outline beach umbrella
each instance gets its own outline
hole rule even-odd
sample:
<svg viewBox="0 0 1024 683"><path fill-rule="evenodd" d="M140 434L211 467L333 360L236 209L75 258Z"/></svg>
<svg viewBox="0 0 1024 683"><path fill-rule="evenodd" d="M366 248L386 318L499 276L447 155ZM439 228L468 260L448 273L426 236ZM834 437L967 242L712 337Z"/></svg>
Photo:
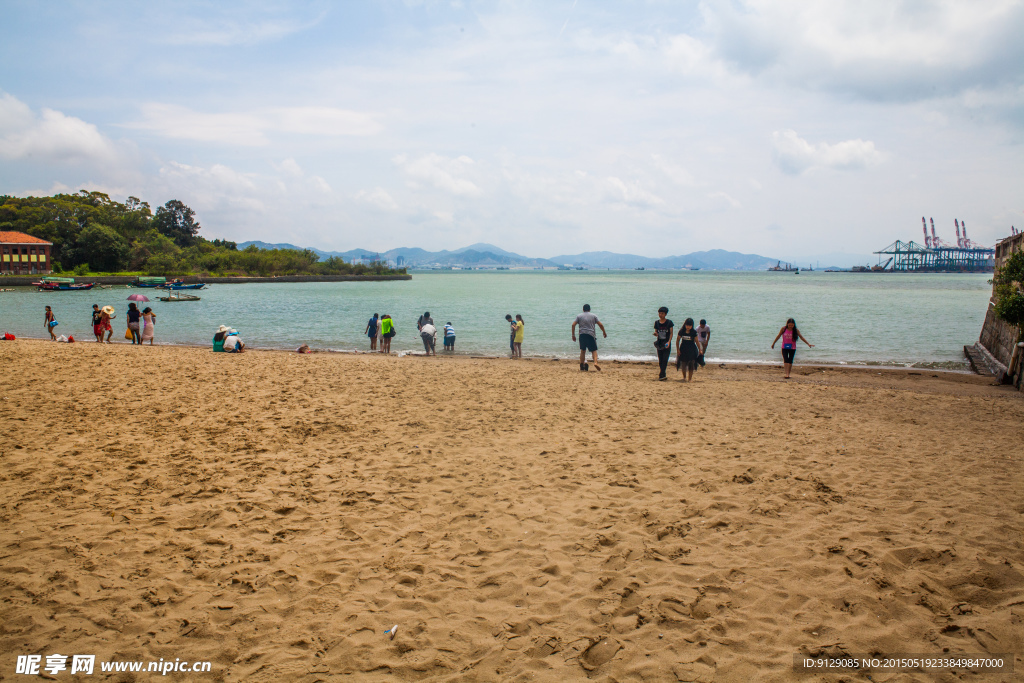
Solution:
<svg viewBox="0 0 1024 683"><path fill-rule="evenodd" d="M145 296L141 294L133 294L126 298L130 301L143 302L149 302L150 300Z"/></svg>

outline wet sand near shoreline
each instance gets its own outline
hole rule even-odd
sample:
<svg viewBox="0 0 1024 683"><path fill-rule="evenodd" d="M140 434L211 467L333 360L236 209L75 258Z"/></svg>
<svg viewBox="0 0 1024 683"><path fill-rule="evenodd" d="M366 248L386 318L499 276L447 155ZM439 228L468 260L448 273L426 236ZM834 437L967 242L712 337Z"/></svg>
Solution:
<svg viewBox="0 0 1024 683"><path fill-rule="evenodd" d="M708 366L691 383L657 382L654 364L603 362L603 372L579 373L573 361L254 352L234 356L188 347L69 344L0 342L0 360L8 371L0 403L0 675L13 675L16 654L96 654L98 660L210 660L213 670L189 680L262 681L788 681L795 653L1016 653L1016 672L992 680L1022 680L1024 646L1024 396L985 377L920 370L800 367L787 382L773 366ZM874 680L975 680L975 674L876 674ZM806 680L869 680L853 673L815 673Z"/></svg>

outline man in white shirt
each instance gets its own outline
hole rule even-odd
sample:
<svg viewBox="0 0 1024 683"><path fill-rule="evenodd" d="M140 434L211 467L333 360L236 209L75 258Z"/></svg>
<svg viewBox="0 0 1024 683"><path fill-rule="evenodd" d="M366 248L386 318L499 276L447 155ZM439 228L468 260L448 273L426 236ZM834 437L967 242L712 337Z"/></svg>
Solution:
<svg viewBox="0 0 1024 683"><path fill-rule="evenodd" d="M427 355L436 355L435 345L436 343L436 329L431 322L425 322L420 328L420 333L425 349Z"/></svg>

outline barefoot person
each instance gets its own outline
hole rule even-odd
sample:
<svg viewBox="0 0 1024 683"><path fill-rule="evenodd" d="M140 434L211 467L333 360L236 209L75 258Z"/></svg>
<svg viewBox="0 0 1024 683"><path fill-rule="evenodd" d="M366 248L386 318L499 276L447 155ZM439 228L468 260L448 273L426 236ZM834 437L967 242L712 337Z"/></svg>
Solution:
<svg viewBox="0 0 1024 683"><path fill-rule="evenodd" d="M671 351L671 344L673 336L673 331L674 323L667 316L669 309L664 306L658 309L658 314L659 318L654 324L654 335L656 339L654 343L658 356L660 375L659 373L658 381L667 381L666 371Z"/></svg>
<svg viewBox="0 0 1024 683"><path fill-rule="evenodd" d="M56 340L57 338L54 332L54 328L58 325L50 305L45 306L44 327L49 333L51 340Z"/></svg>
<svg viewBox="0 0 1024 683"><path fill-rule="evenodd" d="M521 314L516 314L515 333L513 340L513 357L522 358L522 343L524 339L524 322Z"/></svg>
<svg viewBox="0 0 1024 683"><path fill-rule="evenodd" d="M97 342L102 343L103 332L101 327L102 315L100 308L97 304L93 304L92 319L93 332Z"/></svg>
<svg viewBox="0 0 1024 683"><path fill-rule="evenodd" d="M582 313L576 317L571 328L572 340L576 342L576 327L579 325L580 371L589 371L589 365L586 361L586 351L591 351L595 370L601 371L598 360L596 333L596 328L600 327L604 338L607 338L606 330L596 315L590 312L591 308L589 304L584 304Z"/></svg>
<svg viewBox="0 0 1024 683"><path fill-rule="evenodd" d="M697 334L692 318L687 318L683 324L677 336L677 370L682 372L684 381L691 381L698 362L698 358L701 352Z"/></svg>
<svg viewBox="0 0 1024 683"><path fill-rule="evenodd" d="M389 314L383 314L380 320L381 324L381 339L380 352L390 354L391 340L396 334L395 326L392 319Z"/></svg>
<svg viewBox="0 0 1024 683"><path fill-rule="evenodd" d="M364 332L370 339L370 350L374 352L377 348L377 339L379 323L379 317L378 313L374 313L372 318L370 319Z"/></svg>
<svg viewBox="0 0 1024 683"><path fill-rule="evenodd" d="M145 341L148 340L152 347L155 334L155 315L150 307L146 307L142 313L143 326L141 335L140 344Z"/></svg>
<svg viewBox="0 0 1024 683"><path fill-rule="evenodd" d="M785 373L784 378L790 378L793 363L795 355L797 341L802 340L810 348L815 347L807 341L798 330L795 320L789 317L785 326L782 327L771 346L773 350L780 337L782 338L782 353Z"/></svg>
<svg viewBox="0 0 1024 683"><path fill-rule="evenodd" d="M702 367L706 364L704 357L706 353L711 334L711 329L707 324L705 319L701 319L697 328L696 329L701 352L698 358L698 364Z"/></svg>
<svg viewBox="0 0 1024 683"><path fill-rule="evenodd" d="M112 327L110 321L116 317L114 314L116 310L111 306L106 306L101 309L101 336L104 331L107 333L105 341L107 343L111 343L112 331Z"/></svg>
<svg viewBox="0 0 1024 683"><path fill-rule="evenodd" d="M420 328L420 334L425 350L427 356L434 355L436 356L436 328L431 322L424 322Z"/></svg>
<svg viewBox="0 0 1024 683"><path fill-rule="evenodd" d="M515 347L516 323L510 314L506 314L505 319L509 324L510 338L509 342L510 354L510 358L515 358Z"/></svg>
<svg viewBox="0 0 1024 683"><path fill-rule="evenodd" d="M127 317L127 328L131 335L133 345L142 343L140 325L141 314L135 302L131 302L128 306Z"/></svg>
<svg viewBox="0 0 1024 683"><path fill-rule="evenodd" d="M451 322L450 321L445 324L443 329L444 333L443 341L444 341L444 350L454 353L456 334Z"/></svg>

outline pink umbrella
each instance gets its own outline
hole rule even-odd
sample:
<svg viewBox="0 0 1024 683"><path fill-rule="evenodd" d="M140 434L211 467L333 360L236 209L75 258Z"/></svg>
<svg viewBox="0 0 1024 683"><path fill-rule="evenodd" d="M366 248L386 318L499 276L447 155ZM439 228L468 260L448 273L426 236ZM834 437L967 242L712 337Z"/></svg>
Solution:
<svg viewBox="0 0 1024 683"><path fill-rule="evenodd" d="M145 302L151 301L145 296L141 294L132 294L126 299L130 301Z"/></svg>

